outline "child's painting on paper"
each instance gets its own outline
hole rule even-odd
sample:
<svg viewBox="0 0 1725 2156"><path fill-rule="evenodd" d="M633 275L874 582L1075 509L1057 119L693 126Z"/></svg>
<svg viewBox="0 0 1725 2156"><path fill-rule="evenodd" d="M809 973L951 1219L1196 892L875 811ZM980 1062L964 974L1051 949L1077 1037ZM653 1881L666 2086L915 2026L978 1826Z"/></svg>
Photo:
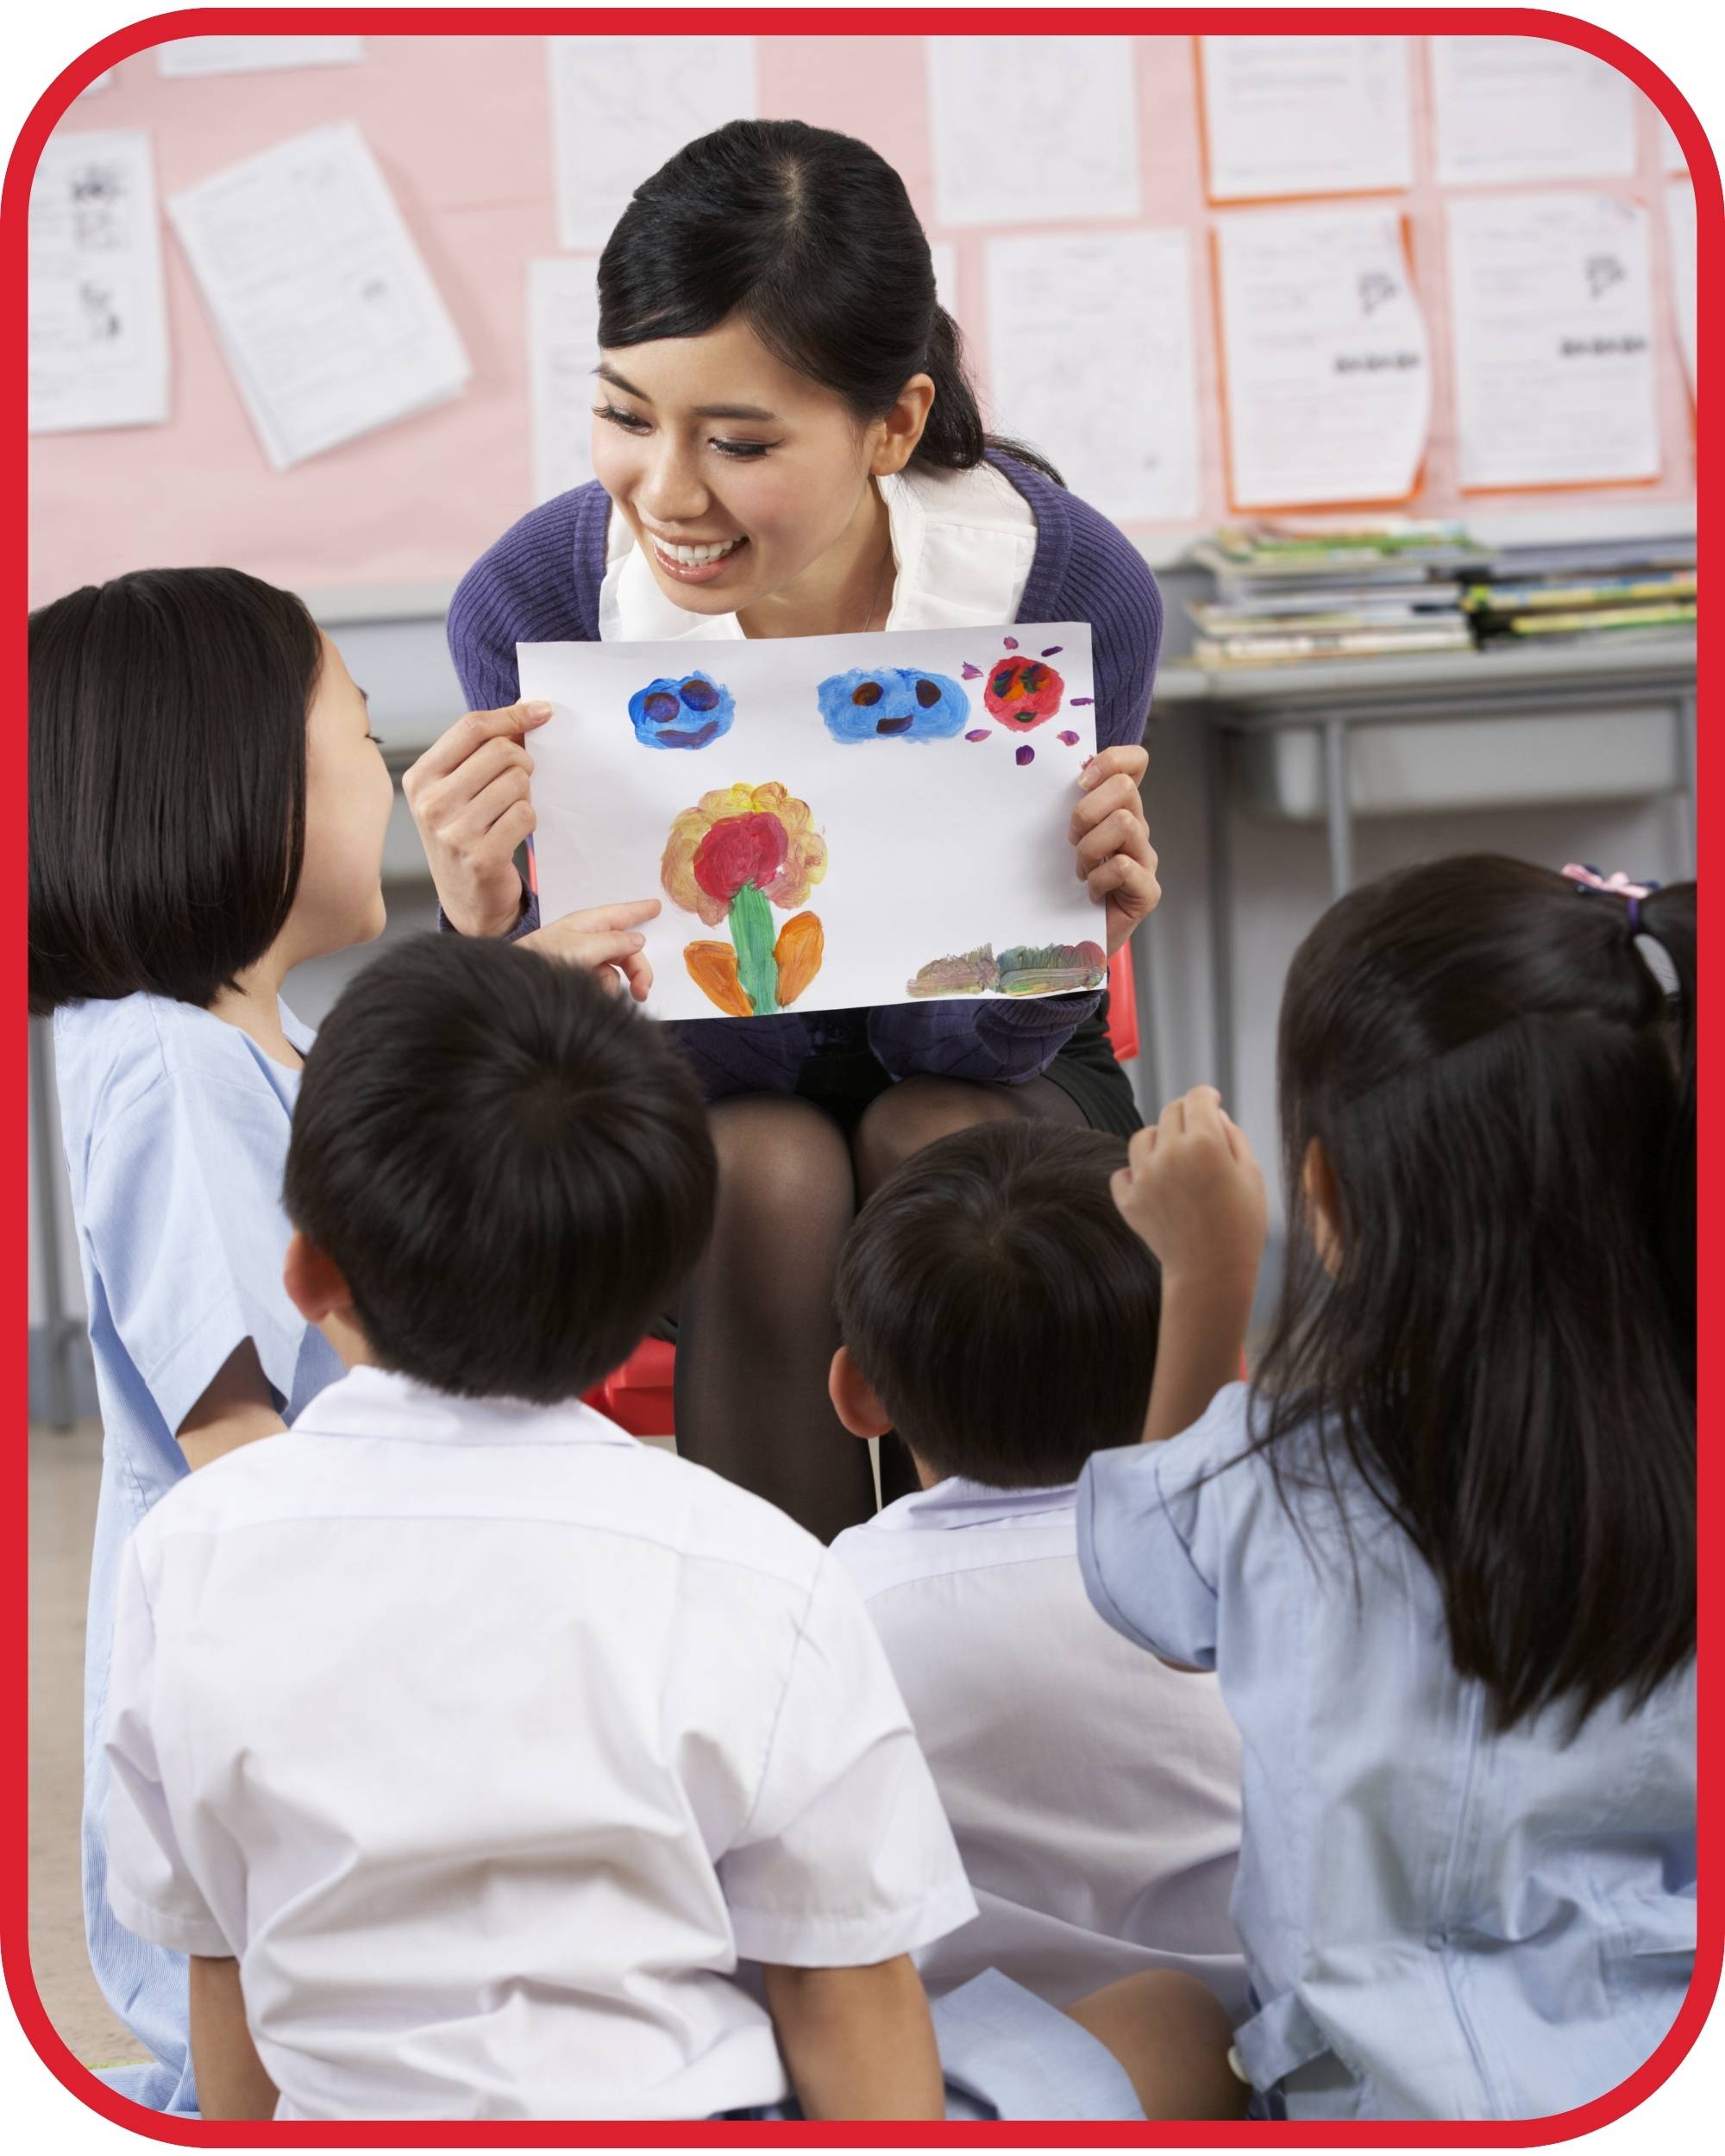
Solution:
<svg viewBox="0 0 1725 2156"><path fill-rule="evenodd" d="M1101 914L1078 879L1067 824L1095 737L1089 632L1085 624L1056 624L830 637L518 646L521 695L551 702L554 718L534 735L536 876L544 918L599 901L658 895L662 912L645 930L656 979L649 1008L663 1018L740 1018L937 998L1025 997L1095 988L1106 975Z"/></svg>

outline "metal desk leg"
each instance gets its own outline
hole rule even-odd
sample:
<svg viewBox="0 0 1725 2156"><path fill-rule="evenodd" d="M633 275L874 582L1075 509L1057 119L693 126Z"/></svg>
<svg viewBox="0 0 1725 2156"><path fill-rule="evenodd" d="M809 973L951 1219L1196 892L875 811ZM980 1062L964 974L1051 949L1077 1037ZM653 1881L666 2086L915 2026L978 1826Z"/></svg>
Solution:
<svg viewBox="0 0 1725 2156"><path fill-rule="evenodd" d="M1682 698L1677 708L1679 768L1683 805L1682 868L1685 878L1696 875L1698 858L1698 831L1697 702L1693 693Z"/></svg>
<svg viewBox="0 0 1725 2156"><path fill-rule="evenodd" d="M53 1099L45 1022L32 1018L28 1030L28 1060L43 1315L47 1349L46 1408L47 1423L57 1431L70 1431L73 1420L68 1351L75 1326L66 1314L62 1291L60 1244L57 1213L57 1175L53 1138Z"/></svg>
<svg viewBox="0 0 1725 2156"><path fill-rule="evenodd" d="M1352 882L1351 805L1349 795L1348 730L1346 721L1333 717L1323 721L1323 750L1327 824L1333 902L1346 894Z"/></svg>
<svg viewBox="0 0 1725 2156"><path fill-rule="evenodd" d="M1214 1081L1226 1101L1233 1102L1234 1083L1234 1033L1231 852L1229 820L1229 740L1223 725L1213 722L1207 724L1205 762L1208 865Z"/></svg>

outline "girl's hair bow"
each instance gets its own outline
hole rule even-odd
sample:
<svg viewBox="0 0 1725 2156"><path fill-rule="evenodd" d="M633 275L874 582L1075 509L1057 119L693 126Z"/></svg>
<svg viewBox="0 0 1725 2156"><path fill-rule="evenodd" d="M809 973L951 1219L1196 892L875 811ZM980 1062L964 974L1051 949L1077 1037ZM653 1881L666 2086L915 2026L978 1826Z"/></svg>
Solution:
<svg viewBox="0 0 1725 2156"><path fill-rule="evenodd" d="M1655 881L1634 882L1621 870L1606 878L1589 864L1567 863L1559 873L1572 882L1578 893L1586 895L1596 893L1621 897L1628 902L1628 920L1631 935L1640 933L1640 904L1661 887Z"/></svg>

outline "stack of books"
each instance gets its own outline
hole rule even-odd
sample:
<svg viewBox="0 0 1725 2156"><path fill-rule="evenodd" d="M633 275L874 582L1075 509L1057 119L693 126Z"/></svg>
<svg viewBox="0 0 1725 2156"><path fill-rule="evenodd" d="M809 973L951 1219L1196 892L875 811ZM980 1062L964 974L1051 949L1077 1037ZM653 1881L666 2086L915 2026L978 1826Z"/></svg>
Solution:
<svg viewBox="0 0 1725 2156"><path fill-rule="evenodd" d="M1406 654L1421 655L1608 635L1680 633L1697 621L1696 545L1692 536L1598 540L1554 545L1489 548L1476 542L1457 523L1394 518L1346 527L1286 521L1223 528L1196 546L1192 557L1215 577L1214 595L1188 606L1199 633L1192 655L1197 665L1222 670Z"/></svg>
<svg viewBox="0 0 1725 2156"><path fill-rule="evenodd" d="M1482 643L1537 639L1574 639L1609 634L1673 632L1697 621L1696 554L1694 539L1656 539L1552 548L1503 549L1463 584L1462 605Z"/></svg>
<svg viewBox="0 0 1725 2156"><path fill-rule="evenodd" d="M1345 527L1283 521L1221 529L1194 549L1194 558L1216 578L1214 597L1188 607L1200 633L1192 656L1200 666L1222 669L1470 649L1474 638L1462 604L1461 577L1478 570L1483 554L1458 524L1394 518Z"/></svg>

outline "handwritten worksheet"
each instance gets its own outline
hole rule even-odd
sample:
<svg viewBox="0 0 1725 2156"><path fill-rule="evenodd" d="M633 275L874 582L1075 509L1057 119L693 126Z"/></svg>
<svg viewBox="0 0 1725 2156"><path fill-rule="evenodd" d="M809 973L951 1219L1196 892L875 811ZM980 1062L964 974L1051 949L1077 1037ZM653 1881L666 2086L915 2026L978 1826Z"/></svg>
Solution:
<svg viewBox="0 0 1725 2156"><path fill-rule="evenodd" d="M1114 518L1176 523L1196 518L1201 505L1189 246L1184 230L1105 232L993 240L987 249L988 330L994 410L1003 431L1046 453L1075 492Z"/></svg>
<svg viewBox="0 0 1725 2156"><path fill-rule="evenodd" d="M1452 200L1446 205L1461 485L1473 489L1650 479L1659 471L1647 214L1639 205L1596 192L1555 192Z"/></svg>
<svg viewBox="0 0 1725 2156"><path fill-rule="evenodd" d="M357 36L222 36L174 40L157 48L157 68L163 77L201 77L355 64L363 59L364 41Z"/></svg>
<svg viewBox="0 0 1725 2156"><path fill-rule="evenodd" d="M1547 38L1439 36L1429 39L1437 137L1437 176L1440 185L1525 183L1628 175L1636 169L1635 91L1627 78L1604 62L1569 45Z"/></svg>
<svg viewBox="0 0 1725 2156"><path fill-rule="evenodd" d="M592 479L591 442L598 348L597 260L591 255L538 258L529 263L528 340L535 502L543 502Z"/></svg>
<svg viewBox="0 0 1725 2156"><path fill-rule="evenodd" d="M164 423L169 416L169 348L151 143L142 129L54 134L45 145L32 184L28 218L28 424L33 434Z"/></svg>
<svg viewBox="0 0 1725 2156"><path fill-rule="evenodd" d="M1665 194L1672 298L1684 371L1691 398L1697 387L1697 272L1695 194L1691 182L1686 176L1667 179Z"/></svg>
<svg viewBox="0 0 1725 2156"><path fill-rule="evenodd" d="M683 146L732 120L758 116L756 44L752 37L555 37L548 40L559 241L567 251L601 250L635 190Z"/></svg>
<svg viewBox="0 0 1725 2156"><path fill-rule="evenodd" d="M1401 500L1414 486L1428 435L1431 402L1429 339L1411 282L1401 220L1389 205L1235 211L1217 220L1217 240L1232 498L1242 509Z"/></svg>
<svg viewBox="0 0 1725 2156"><path fill-rule="evenodd" d="M299 135L213 176L169 201L169 213L198 281L228 364L271 464L282 469L363 434L449 399L464 388L471 372L464 346L361 133L348 122Z"/></svg>
<svg viewBox="0 0 1725 2156"><path fill-rule="evenodd" d="M927 46L937 223L963 226L1135 216L1140 209L1137 104L1132 40L1125 37L997 38L930 38Z"/></svg>
<svg viewBox="0 0 1725 2156"><path fill-rule="evenodd" d="M1217 202L1258 197L1405 189L1412 184L1413 163L1407 38L1295 35L1281 37L1206 36L1200 40L1209 195Z"/></svg>

